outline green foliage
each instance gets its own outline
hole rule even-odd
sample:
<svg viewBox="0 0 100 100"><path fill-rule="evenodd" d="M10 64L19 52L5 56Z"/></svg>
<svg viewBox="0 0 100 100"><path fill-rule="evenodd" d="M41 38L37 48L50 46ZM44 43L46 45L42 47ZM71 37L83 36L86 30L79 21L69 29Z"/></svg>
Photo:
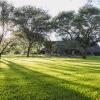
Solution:
<svg viewBox="0 0 100 100"><path fill-rule="evenodd" d="M1 0L0 3L0 26L1 26L3 31L2 32L1 34L0 32L0 45L4 37L7 33L9 31L8 28L9 30L8 26L10 26L11 20L13 13L14 8L13 5L8 3L7 1ZM11 30L11 29L10 28L10 30Z"/></svg>
<svg viewBox="0 0 100 100"><path fill-rule="evenodd" d="M84 6L86 7L81 8L77 14L76 14L73 12L63 12L61 13L53 19L54 27L53 27L55 32L59 33L60 37L61 35L63 39L64 37L64 40L71 41L70 44L72 43L74 46L74 44L76 45L75 43L79 43L77 44L80 46L78 47L83 49L83 56L86 56L86 51L87 49L95 44L100 41L100 9L93 7L88 7ZM76 41L76 42L73 43L73 41Z"/></svg>
<svg viewBox="0 0 100 100"><path fill-rule="evenodd" d="M44 46L47 50L52 51L53 47L53 42L52 41L48 41L48 40L44 42Z"/></svg>
<svg viewBox="0 0 100 100"><path fill-rule="evenodd" d="M72 25L74 17L74 12L72 11L68 12L64 12L57 14L59 15L54 18L53 19L52 24L53 22L53 28L55 32L60 33L58 34L64 38L70 39L71 38L72 40L73 36Z"/></svg>
<svg viewBox="0 0 100 100"><path fill-rule="evenodd" d="M41 44L44 40L47 35L47 31L48 33L50 29L49 28L49 21L50 17L44 10L30 6L23 6L25 7L17 8L15 9L13 19L12 21L16 24L14 25L17 25L18 33L20 32L21 33L16 36L22 37L27 40L26 42L28 43L28 47L26 48L28 48L27 52L27 56L29 56L31 48L33 47L33 44L37 43L41 45Z"/></svg>
<svg viewBox="0 0 100 100"><path fill-rule="evenodd" d="M78 14L76 16L74 20L75 29L77 30L76 35L76 39L79 43L80 45L83 49L83 58L86 58L86 50L90 47L94 45L98 42L100 41L100 9L93 7L84 7L80 9Z"/></svg>

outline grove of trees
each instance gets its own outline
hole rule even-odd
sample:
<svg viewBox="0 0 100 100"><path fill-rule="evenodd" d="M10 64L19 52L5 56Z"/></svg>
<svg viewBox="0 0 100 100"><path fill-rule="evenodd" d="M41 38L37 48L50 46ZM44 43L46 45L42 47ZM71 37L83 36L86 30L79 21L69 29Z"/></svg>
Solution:
<svg viewBox="0 0 100 100"><path fill-rule="evenodd" d="M0 31L0 58L2 54L9 49L8 51L11 52L9 51L15 48L16 50L18 46L23 49L26 50L27 50L27 57L29 57L31 52L33 48L37 48L37 50L44 47L50 50L53 50L52 43L49 38L49 34L53 32L56 32L57 35L62 38L62 42L64 40L70 41L70 45L73 46L77 44L80 49L82 53L82 57L85 58L87 57L87 52L86 54L87 49L99 42L100 42L100 9L93 6L85 6L79 9L78 13L77 13L73 11L65 12L67 11L61 12L56 16L53 18L44 10L40 8L38 8L31 6L25 6L17 8L16 8L11 4L6 1L0 1L0 29L3 31ZM10 37L7 35L10 34ZM68 45L67 42L66 45Z"/></svg>

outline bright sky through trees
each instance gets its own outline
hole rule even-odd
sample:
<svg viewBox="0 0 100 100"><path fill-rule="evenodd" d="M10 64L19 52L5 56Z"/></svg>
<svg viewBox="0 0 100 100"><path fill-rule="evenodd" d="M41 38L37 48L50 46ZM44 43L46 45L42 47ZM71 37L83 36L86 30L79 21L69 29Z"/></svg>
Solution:
<svg viewBox="0 0 100 100"><path fill-rule="evenodd" d="M73 11L78 11L79 9L80 8L86 4L87 2L87 0L6 0L8 1L13 4L14 4L15 7L20 7L26 5L30 5L38 7L48 11L49 14L54 17L55 16L60 12L64 11L75 10ZM56 39L54 35L55 34L51 35L51 39L56 40L57 39L58 40L56 36ZM97 1L96 4L98 7ZM1 32L1 27L0 30Z"/></svg>
<svg viewBox="0 0 100 100"><path fill-rule="evenodd" d="M42 8L48 11L50 15L51 14L53 16L57 15L58 13L62 11L75 10L76 11L85 4L87 0L7 0L9 1L15 5L17 7L25 5L31 5Z"/></svg>

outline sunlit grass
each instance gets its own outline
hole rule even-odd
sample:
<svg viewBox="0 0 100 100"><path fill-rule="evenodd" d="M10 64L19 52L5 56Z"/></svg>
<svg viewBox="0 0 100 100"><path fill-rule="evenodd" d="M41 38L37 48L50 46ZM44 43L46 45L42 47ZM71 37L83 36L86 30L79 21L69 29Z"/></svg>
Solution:
<svg viewBox="0 0 100 100"><path fill-rule="evenodd" d="M8 99L13 100L100 100L100 57L90 57L86 60L84 60L80 58L65 58L49 57L51 58L43 57L36 57L32 58L18 57L12 56L14 57L3 57L0 64L0 100L4 100Z"/></svg>

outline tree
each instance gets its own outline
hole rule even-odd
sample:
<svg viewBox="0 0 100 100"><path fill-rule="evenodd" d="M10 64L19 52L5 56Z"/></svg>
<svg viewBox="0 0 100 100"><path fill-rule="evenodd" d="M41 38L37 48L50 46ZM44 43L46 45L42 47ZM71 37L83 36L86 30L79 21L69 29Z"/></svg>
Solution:
<svg viewBox="0 0 100 100"><path fill-rule="evenodd" d="M10 4L6 1L0 1L0 25L2 28L2 33L0 35L0 45L4 37L7 33L8 29L9 24L10 26L11 20L11 19L14 7L13 8L12 4Z"/></svg>
<svg viewBox="0 0 100 100"><path fill-rule="evenodd" d="M73 29L72 25L74 17L74 12L72 11L68 12L62 12L58 14L59 15L54 18L53 19L52 23L54 31L60 35L61 36L63 37L61 38L73 39L74 38L72 33L73 33L72 27Z"/></svg>
<svg viewBox="0 0 100 100"><path fill-rule="evenodd" d="M13 36L9 38L7 38L4 40L2 42L0 46L0 59L2 55L4 52L5 52L8 47L12 47L12 46L16 41L17 39Z"/></svg>
<svg viewBox="0 0 100 100"><path fill-rule="evenodd" d="M27 57L29 57L30 51L32 47L34 42L37 42L41 39L39 38L43 38L47 33L47 31L48 33L50 29L49 26L49 21L50 17L44 10L30 6L26 6L19 8L15 9L13 18L13 22L15 23L17 29L18 29L17 31L21 33L20 35L26 39L28 44L27 53Z"/></svg>
<svg viewBox="0 0 100 100"><path fill-rule="evenodd" d="M77 42L82 49L82 54L83 58L86 58L86 52L89 47L91 47L91 45L95 44L100 41L100 10L98 8L92 7L88 6L90 7L84 7L79 10L78 14L74 14L71 12L64 12L57 16L54 21L54 28L56 31L58 33L65 38L67 38L68 41L69 39L72 40L77 41L76 44ZM73 41L72 42L73 44ZM74 43L75 45L75 42Z"/></svg>
<svg viewBox="0 0 100 100"><path fill-rule="evenodd" d="M47 40L44 42L44 46L47 54L51 54L54 48L53 47L53 42L49 40Z"/></svg>
<svg viewBox="0 0 100 100"><path fill-rule="evenodd" d="M62 37L62 41L63 39L66 44L66 46L71 48L72 50L73 48L72 53L73 53L75 48L77 44L75 43L78 43L74 41L77 41L75 39L75 35L76 35L74 31L73 23L75 16L75 12L73 11L69 11L71 12L62 12L58 14L59 15L54 18L53 19L52 24L53 22L53 28L56 33L58 33L58 35ZM70 41L70 45L69 43Z"/></svg>
<svg viewBox="0 0 100 100"><path fill-rule="evenodd" d="M86 54L87 56L86 52L88 48L100 41L100 9L93 7L84 7L80 9L78 14L76 16L74 20L74 27L76 31L76 37L77 35L76 39L79 43L83 49L83 58L86 58Z"/></svg>

